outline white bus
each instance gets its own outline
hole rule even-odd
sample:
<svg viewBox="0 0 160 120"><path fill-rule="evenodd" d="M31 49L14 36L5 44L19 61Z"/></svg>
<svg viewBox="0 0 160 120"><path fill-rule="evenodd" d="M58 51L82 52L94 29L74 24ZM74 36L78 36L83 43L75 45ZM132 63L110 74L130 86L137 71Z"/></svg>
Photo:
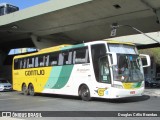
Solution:
<svg viewBox="0 0 160 120"><path fill-rule="evenodd" d="M21 55L14 57L13 64L13 89L18 91L22 91L26 95L35 95L35 93L41 93L60 94L67 95L80 96L84 100L89 101L92 97L103 98L107 98L111 99L128 97L137 96L142 96L144 89L144 78L143 67L146 67L150 65L150 57L147 55L139 55L135 45L131 43L125 43L113 41L108 41L105 40L101 41L97 41L91 42L75 45L62 45L54 47L43 49L35 53L25 55ZM141 56L147 61L145 65L142 65Z"/></svg>

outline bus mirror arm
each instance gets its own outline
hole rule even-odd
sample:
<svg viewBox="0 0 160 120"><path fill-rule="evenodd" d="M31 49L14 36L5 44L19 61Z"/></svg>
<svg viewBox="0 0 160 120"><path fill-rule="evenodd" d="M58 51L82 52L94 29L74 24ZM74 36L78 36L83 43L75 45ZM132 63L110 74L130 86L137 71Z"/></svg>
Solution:
<svg viewBox="0 0 160 120"><path fill-rule="evenodd" d="M114 52L107 52L107 54L111 55L112 59L111 58L112 62L110 66L116 66L117 64L117 54Z"/></svg>
<svg viewBox="0 0 160 120"><path fill-rule="evenodd" d="M149 67L151 64L150 56L145 54L140 54L139 56L142 58L146 58L147 62L147 65L142 66L144 67Z"/></svg>

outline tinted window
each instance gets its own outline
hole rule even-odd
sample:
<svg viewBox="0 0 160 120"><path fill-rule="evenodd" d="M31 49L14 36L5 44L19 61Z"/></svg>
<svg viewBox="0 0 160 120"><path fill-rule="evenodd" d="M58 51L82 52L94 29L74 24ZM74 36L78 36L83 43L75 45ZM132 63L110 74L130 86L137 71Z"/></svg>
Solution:
<svg viewBox="0 0 160 120"><path fill-rule="evenodd" d="M59 54L59 65L67 65L72 64L72 52L66 51L65 51Z"/></svg>
<svg viewBox="0 0 160 120"><path fill-rule="evenodd" d="M45 56L40 55L39 57L38 55L38 67L44 67L45 65Z"/></svg>
<svg viewBox="0 0 160 120"><path fill-rule="evenodd" d="M58 65L63 65L64 57L62 52L61 54L60 52L59 57Z"/></svg>
<svg viewBox="0 0 160 120"><path fill-rule="evenodd" d="M76 64L89 63L89 53L87 48L86 47L82 48L68 51L63 51L59 53L57 52L45 54L43 54L31 57L30 57L19 59L17 62L16 59L14 63L15 69L21 69L37 67L45 67L50 66L65 65Z"/></svg>
<svg viewBox="0 0 160 120"><path fill-rule="evenodd" d="M27 58L24 58L23 61L23 69L27 68Z"/></svg>
<svg viewBox="0 0 160 120"><path fill-rule="evenodd" d="M20 66L18 69L23 69L23 59L21 59L19 60L20 64L19 62Z"/></svg>
<svg viewBox="0 0 160 120"><path fill-rule="evenodd" d="M58 55L60 54L56 53L51 53L49 56L49 65L52 66L58 65Z"/></svg>
<svg viewBox="0 0 160 120"><path fill-rule="evenodd" d="M27 58L27 68L33 68L34 66L34 58L30 57L31 58Z"/></svg>
<svg viewBox="0 0 160 120"><path fill-rule="evenodd" d="M39 66L38 57L37 55L35 58L35 65L33 66L38 67Z"/></svg>
<svg viewBox="0 0 160 120"><path fill-rule="evenodd" d="M15 59L14 62L14 69L19 69L19 62L20 64L19 59Z"/></svg>
<svg viewBox="0 0 160 120"><path fill-rule="evenodd" d="M80 49L74 50L73 55L73 63L76 64L86 63L89 62L89 57L88 53L89 53L87 48L82 48Z"/></svg>
<svg viewBox="0 0 160 120"><path fill-rule="evenodd" d="M45 55L45 59L44 57L45 61L44 59L45 66L49 66L49 55Z"/></svg>

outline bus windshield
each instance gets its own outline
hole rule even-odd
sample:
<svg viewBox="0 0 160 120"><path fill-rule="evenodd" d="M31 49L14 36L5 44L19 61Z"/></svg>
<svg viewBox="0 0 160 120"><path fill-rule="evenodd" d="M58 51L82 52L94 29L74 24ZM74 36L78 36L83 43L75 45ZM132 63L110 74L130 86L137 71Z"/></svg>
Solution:
<svg viewBox="0 0 160 120"><path fill-rule="evenodd" d="M143 70L141 61L139 56L138 55L126 54L117 54L117 58L118 64L115 66L113 66L113 76L115 81L128 82L139 82L144 80L143 74Z"/></svg>
<svg viewBox="0 0 160 120"><path fill-rule="evenodd" d="M108 45L109 47L110 52L120 53L125 54L138 54L136 47L133 45L119 44L110 44Z"/></svg>

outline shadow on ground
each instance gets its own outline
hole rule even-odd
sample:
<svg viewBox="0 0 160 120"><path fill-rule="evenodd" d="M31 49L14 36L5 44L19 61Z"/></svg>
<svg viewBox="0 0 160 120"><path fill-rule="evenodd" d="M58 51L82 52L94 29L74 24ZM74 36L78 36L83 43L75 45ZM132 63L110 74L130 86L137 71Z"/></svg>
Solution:
<svg viewBox="0 0 160 120"><path fill-rule="evenodd" d="M115 99L102 99L96 98L93 100L97 101L106 102L115 103L119 104L117 103L127 103L138 102L145 101L150 99L150 96L146 95L142 95L144 96L130 97Z"/></svg>
<svg viewBox="0 0 160 120"><path fill-rule="evenodd" d="M104 102L115 103L119 104L117 103L125 103L138 102L145 101L151 98L150 97L149 95L142 95L144 96L130 97L115 99L106 99L98 98L94 98L90 101ZM76 96L61 95L51 94L36 94L35 97L42 96L42 97L51 98L58 98L62 99L75 100L81 100L81 98ZM20 94L22 94L21 92Z"/></svg>

